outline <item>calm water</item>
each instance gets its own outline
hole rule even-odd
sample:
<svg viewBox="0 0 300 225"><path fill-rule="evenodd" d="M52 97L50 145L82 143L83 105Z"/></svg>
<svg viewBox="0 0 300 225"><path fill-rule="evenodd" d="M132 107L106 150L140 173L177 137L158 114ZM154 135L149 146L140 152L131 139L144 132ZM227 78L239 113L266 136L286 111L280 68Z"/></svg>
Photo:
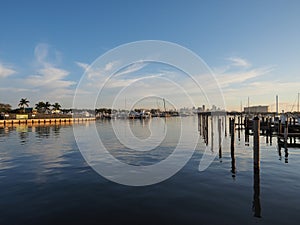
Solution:
<svg viewBox="0 0 300 225"><path fill-rule="evenodd" d="M261 137L261 157L260 180L254 181L252 157L252 140L250 136L250 146L245 146L244 133L240 134L240 141L237 132L235 141L236 173L234 177L231 171L232 162L230 152L229 139L225 139L221 159L217 156L208 169L203 172L198 171L199 163L205 148L204 140L200 138L196 150L191 159L183 169L170 179L155 185L142 187L132 187L120 185L107 180L99 175L87 165L77 147L71 125L29 127L23 126L0 128L0 224L160 224L299 224L300 216L300 149L288 149L288 158L283 148L280 158L277 147L277 141L274 137L271 144L266 144L266 137ZM143 153L135 152L125 149L115 139L110 121L97 121L97 128L107 147L115 157L122 161L137 165L148 165L153 164L167 157L173 150L179 135L177 131L180 122L180 118L168 118L166 122L167 130L167 136L164 142L155 151ZM149 136L148 121L129 121L133 133L140 138ZM196 117L183 118L183 123L190 127L191 136L198 132ZM260 217L255 217L253 205L254 199L256 207L260 206ZM84 132L91 124L85 123L75 125ZM163 120L154 118L151 122L160 126ZM125 120L118 125L124 125Z"/></svg>

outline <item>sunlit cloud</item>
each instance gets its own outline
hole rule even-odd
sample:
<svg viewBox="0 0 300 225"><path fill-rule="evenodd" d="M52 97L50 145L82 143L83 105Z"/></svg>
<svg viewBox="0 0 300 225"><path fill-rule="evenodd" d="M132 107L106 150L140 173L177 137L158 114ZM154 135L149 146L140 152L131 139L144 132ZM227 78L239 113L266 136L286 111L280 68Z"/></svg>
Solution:
<svg viewBox="0 0 300 225"><path fill-rule="evenodd" d="M234 84L246 82L247 81L254 78L260 77L274 71L275 67L273 66L265 66L267 67L252 68L252 69L236 71L226 71L222 73L216 73L216 76L219 83L222 88L224 88Z"/></svg>
<svg viewBox="0 0 300 225"><path fill-rule="evenodd" d="M77 66L78 66L84 70L85 71L89 68L89 64L80 62L75 62Z"/></svg>
<svg viewBox="0 0 300 225"><path fill-rule="evenodd" d="M57 67L51 62L46 59L48 59L49 51L49 45L45 44L38 44L35 48L34 52L36 61L37 63L37 67L39 67L39 69L37 69L36 73L32 75L30 75L25 79L25 83L33 87L42 87L47 89L56 90L64 88L69 88L73 85L76 84L74 81L66 80L67 77L70 73L66 70Z"/></svg>
<svg viewBox="0 0 300 225"><path fill-rule="evenodd" d="M12 68L9 66L3 65L5 64L0 63L0 78L5 78L16 73L16 71Z"/></svg>
<svg viewBox="0 0 300 225"><path fill-rule="evenodd" d="M60 101L62 105L70 105L72 99L74 94L74 89L76 82L69 79L70 73L68 70L64 69L59 66L62 60L62 54L48 44L40 43L34 49L34 58L30 70L33 72L25 72L29 75L24 75L24 72L17 74L19 76L7 77L17 72L11 67L5 67L0 63L0 77L5 79L2 80L0 90L2 98L17 105L18 100L25 97L29 99L31 105L38 101ZM16 93L13 95L10 93Z"/></svg>
<svg viewBox="0 0 300 225"><path fill-rule="evenodd" d="M230 65L232 66L241 67L246 67L246 68L251 66L251 63L245 59L238 57L230 57L226 59L229 61L230 61Z"/></svg>
<svg viewBox="0 0 300 225"><path fill-rule="evenodd" d="M120 70L122 71L116 73L115 75L114 73L114 77L120 76L136 72L144 68L144 67L148 65L148 63L142 62L137 62L139 63L135 63L127 67L123 70Z"/></svg>

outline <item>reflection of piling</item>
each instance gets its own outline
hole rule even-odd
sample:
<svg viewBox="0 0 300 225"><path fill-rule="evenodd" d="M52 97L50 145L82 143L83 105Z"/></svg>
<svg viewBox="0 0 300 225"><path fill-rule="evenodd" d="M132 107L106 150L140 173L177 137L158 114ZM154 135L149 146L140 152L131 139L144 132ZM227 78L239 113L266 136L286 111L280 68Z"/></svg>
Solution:
<svg viewBox="0 0 300 225"><path fill-rule="evenodd" d="M218 135L219 149L219 157L221 160L222 156L222 148L221 143L222 145L221 140L222 142L221 137L221 120L219 117L218 122Z"/></svg>
<svg viewBox="0 0 300 225"><path fill-rule="evenodd" d="M246 133L245 131L245 146L249 146L249 133Z"/></svg>
<svg viewBox="0 0 300 225"><path fill-rule="evenodd" d="M266 118L262 117L262 122L261 120L262 126L262 134L266 133L265 132L265 119Z"/></svg>
<svg viewBox="0 0 300 225"><path fill-rule="evenodd" d="M259 167L255 168L254 166L254 182L253 187L254 191L253 200L253 206L252 208L254 213L254 217L262 218L261 217L261 212L260 195L260 171Z"/></svg>
<svg viewBox="0 0 300 225"><path fill-rule="evenodd" d="M260 122L258 117L255 117L253 120L253 158L254 178L254 187L253 206L254 216L257 217L261 217L261 213L260 196L260 156L259 158L260 150L259 142L260 138Z"/></svg>

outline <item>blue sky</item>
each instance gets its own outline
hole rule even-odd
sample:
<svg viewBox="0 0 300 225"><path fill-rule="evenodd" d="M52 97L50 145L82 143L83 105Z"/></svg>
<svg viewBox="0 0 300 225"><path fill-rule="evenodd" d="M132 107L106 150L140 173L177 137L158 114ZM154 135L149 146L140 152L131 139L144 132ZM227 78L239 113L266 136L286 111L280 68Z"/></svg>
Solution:
<svg viewBox="0 0 300 225"><path fill-rule="evenodd" d="M40 100L53 102L58 101L65 107L70 107L72 103L72 97L77 84L85 70L84 65L90 65L95 59L109 50L125 43L142 40L160 40L173 42L188 48L200 56L213 71L224 93L227 109L239 109L241 101L245 105L249 95L252 104L268 104L273 110L275 95L278 94L283 107L290 110L300 89L300 71L299 67L300 57L300 1L231 1L88 1L1 1L0 16L0 102L9 103L15 107L21 97L26 97L30 100L32 105Z"/></svg>

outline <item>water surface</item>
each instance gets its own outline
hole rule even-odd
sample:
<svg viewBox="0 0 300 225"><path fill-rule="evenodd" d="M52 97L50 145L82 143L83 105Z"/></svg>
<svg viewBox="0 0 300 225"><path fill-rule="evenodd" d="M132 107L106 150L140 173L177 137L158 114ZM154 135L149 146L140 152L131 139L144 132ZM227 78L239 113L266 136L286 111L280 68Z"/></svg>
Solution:
<svg viewBox="0 0 300 225"><path fill-rule="evenodd" d="M73 133L73 125L84 130L94 122L70 125L45 125L31 127L24 125L0 128L0 224L184 224L299 224L300 200L300 149L291 148L286 152L282 148L280 157L277 146L277 141L275 137L266 143L266 137L261 137L261 164L259 178L254 179L252 155L252 139L250 135L249 146L245 146L244 133L240 132L240 140L237 130L235 144L235 161L236 173L232 173L232 160L230 152L230 137L226 138L222 147L222 158L216 157L208 169L202 172L198 172L198 167L205 148L204 140L201 136L196 149L191 159L182 170L168 180L154 185L142 187L133 187L116 184L103 178L88 166L77 147ZM116 142L111 125L111 121L97 121L96 124L100 135L105 142L106 146L117 159L137 165L149 165L154 164L167 157L172 153L179 135L177 131L180 122L180 118L167 118L167 137L161 146L150 152L143 153L124 148L120 143ZM132 132L141 138L146 138L149 133L147 121L126 121L131 123ZM191 136L198 132L197 117L182 118L182 122L190 127ZM153 118L152 123L162 123L161 119ZM260 211L257 215L258 203ZM118 124L123 126L124 121Z"/></svg>

